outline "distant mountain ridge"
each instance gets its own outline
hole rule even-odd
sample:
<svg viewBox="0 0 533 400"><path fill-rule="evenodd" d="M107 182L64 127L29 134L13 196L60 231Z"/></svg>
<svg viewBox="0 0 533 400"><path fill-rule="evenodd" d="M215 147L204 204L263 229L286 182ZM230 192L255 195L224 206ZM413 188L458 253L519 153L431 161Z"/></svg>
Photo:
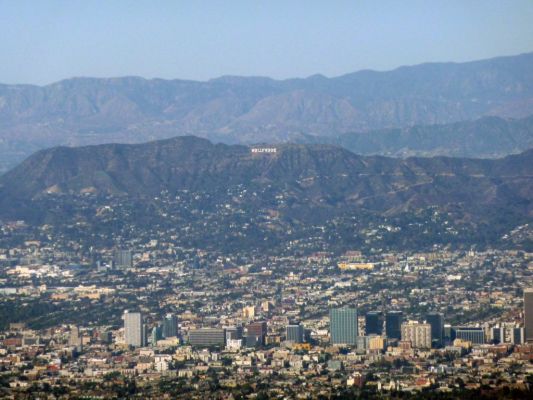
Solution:
<svg viewBox="0 0 533 400"><path fill-rule="evenodd" d="M320 137L303 135L295 140L300 143L328 143L341 146L355 153L365 155L381 155L404 158L413 156L424 157L443 156L475 158L498 158L522 152L533 147L533 116L520 119L504 119L497 117L486 117L473 121L463 121L449 124L437 125L427 125L404 128L386 129L367 132L347 133L334 137Z"/></svg>
<svg viewBox="0 0 533 400"><path fill-rule="evenodd" d="M404 67L385 72L363 71L332 78L317 75L304 79L275 80L257 77L224 77L204 82L154 79L150 80L133 77L104 79L88 78L73 78L42 87L29 85L0 85L0 157L6 169L36 150L57 145L77 145L119 142L133 143L182 135L192 134L227 143L283 142L306 135L334 137L347 133L396 128L404 129L416 125L445 124L491 116L506 118L522 118L533 114L533 52L516 56L464 63L435 63Z"/></svg>

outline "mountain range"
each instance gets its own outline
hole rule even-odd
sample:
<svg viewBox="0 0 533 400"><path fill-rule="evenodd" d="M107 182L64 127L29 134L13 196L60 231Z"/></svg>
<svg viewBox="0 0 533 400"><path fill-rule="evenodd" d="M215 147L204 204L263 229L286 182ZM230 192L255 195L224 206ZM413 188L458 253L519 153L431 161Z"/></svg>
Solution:
<svg viewBox="0 0 533 400"><path fill-rule="evenodd" d="M346 133L338 136L322 137L304 135L294 140L300 143L328 143L341 146L355 153L365 155L382 155L403 158L413 156L424 157L443 156L477 158L497 158L512 154L517 154L533 147L533 115L522 119L505 119L497 117L484 117L477 120L438 125L418 125L413 127L385 129L366 132Z"/></svg>
<svg viewBox="0 0 533 400"><path fill-rule="evenodd" d="M230 144L273 143L321 138L326 142L341 136L337 144L366 148L372 153L397 155L428 154L466 155L502 155L492 148L467 151L446 150L440 137L432 144L431 128L412 128L423 125L447 125L462 121L471 121L488 116L519 120L533 114L533 52L522 55L463 63L434 63L405 67L385 72L365 70L333 78L317 75L304 79L275 80L261 77L224 77L204 82L154 79L148 80L135 77L113 78L73 78L45 86L21 85L0 85L0 168L6 170L37 150L58 145L83 145L115 142L134 143L191 134ZM376 146L384 137L403 136L407 132L423 136L433 150L411 148L411 140L397 140L399 146L410 145L403 150L390 145ZM359 138L353 132L363 133L373 131L383 132L370 145L360 145ZM524 148L523 142L509 148L513 153Z"/></svg>
<svg viewBox="0 0 533 400"><path fill-rule="evenodd" d="M122 196L148 201L164 192L174 195L182 191L209 193L226 201L224 195L238 188L248 193L260 193L258 197L246 204L253 209L267 208L291 218L297 215L317 216L350 215L363 211L382 215L393 215L434 207L444 210L454 209L461 219L489 220L496 214L515 216L525 222L533 216L533 150L495 160L464 159L443 157L397 159L378 156L360 156L342 148L329 145L279 144L274 153L253 153L250 146L214 144L205 139L188 136L140 144L107 144L75 148L60 147L39 151L0 178L0 216L7 218L27 218L37 212L41 199L68 198L85 195ZM303 218L303 223L311 223L310 219Z"/></svg>

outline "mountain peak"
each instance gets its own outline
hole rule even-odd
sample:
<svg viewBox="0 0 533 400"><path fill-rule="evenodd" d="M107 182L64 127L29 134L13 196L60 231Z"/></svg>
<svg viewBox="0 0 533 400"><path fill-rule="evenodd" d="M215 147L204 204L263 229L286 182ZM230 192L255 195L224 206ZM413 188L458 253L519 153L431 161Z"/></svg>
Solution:
<svg viewBox="0 0 533 400"><path fill-rule="evenodd" d="M499 160L429 159L411 158L403 160L380 157L365 157L356 155L344 149L329 145L288 144L269 146L262 152L251 151L268 145L252 146L214 144L207 140L192 135L140 144L108 144L75 148L61 147L40 151L0 178L0 196L3 215L11 215L19 204L39 204L40 197L61 194L75 197L84 193L119 194L135 197L156 196L163 191L173 193L182 190L216 193L226 193L236 187L247 188L251 191L261 191L268 187L271 195L290 196L298 204L315 204L330 213L341 210L363 209L376 212L398 212L408 207L443 206L459 202L471 213L489 203L503 208L511 195L516 199L507 205L519 204L522 215L532 214L533 181L529 172L532 164L533 151ZM264 207L271 207L270 201L266 197ZM29 210L35 210L39 206L33 205ZM493 194L489 197L483 197L488 192Z"/></svg>
<svg viewBox="0 0 533 400"><path fill-rule="evenodd" d="M0 117L2 124L0 135L0 169L10 167L36 150L61 144L76 145L119 142L134 143L188 134L206 137L218 142L234 143L283 142L303 134L329 138L349 133L395 128L406 129L416 125L448 124L492 115L504 118L522 118L533 114L533 54L454 64L431 64L408 67L385 72L362 71L334 78L315 75L305 79L274 80L269 78L225 76L206 82L155 79L147 80L139 77L107 78L77 78L42 87L27 85L0 85Z"/></svg>

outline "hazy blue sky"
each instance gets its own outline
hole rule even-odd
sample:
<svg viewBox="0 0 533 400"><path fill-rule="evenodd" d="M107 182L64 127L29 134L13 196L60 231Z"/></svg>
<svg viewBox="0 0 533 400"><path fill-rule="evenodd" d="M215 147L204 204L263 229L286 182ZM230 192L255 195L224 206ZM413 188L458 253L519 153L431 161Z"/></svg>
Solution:
<svg viewBox="0 0 533 400"><path fill-rule="evenodd" d="M146 77L178 78L203 80L224 75L262 75L276 78L303 77L318 73L334 76L362 69L386 70L402 65L433 61L464 61L533 51L533 0L506 0L378 1L342 0L304 1L246 0L204 1L110 0L102 1L0 0L0 83L34 83L43 84L75 76L112 76L135 75Z"/></svg>

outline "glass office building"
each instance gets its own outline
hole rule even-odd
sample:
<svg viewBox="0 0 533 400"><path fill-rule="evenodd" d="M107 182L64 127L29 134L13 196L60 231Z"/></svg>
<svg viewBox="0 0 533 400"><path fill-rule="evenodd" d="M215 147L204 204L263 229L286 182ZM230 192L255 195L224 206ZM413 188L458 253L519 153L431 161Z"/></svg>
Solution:
<svg viewBox="0 0 533 400"><path fill-rule="evenodd" d="M483 328L473 327L458 327L452 328L454 332L453 337L456 339L460 339L471 342L473 344L482 344L486 343L485 337L485 333Z"/></svg>
<svg viewBox="0 0 533 400"><path fill-rule="evenodd" d="M163 320L162 323L162 334L164 338L177 337L178 333L177 326L177 317L172 314L167 314Z"/></svg>
<svg viewBox="0 0 533 400"><path fill-rule="evenodd" d="M286 340L295 343L303 343L304 341L304 333L305 333L303 325L299 324L291 324L293 325L288 325L286 328Z"/></svg>
<svg viewBox="0 0 533 400"><path fill-rule="evenodd" d="M331 343L341 345L351 345L355 346L357 342L358 330L357 308L337 308L335 309L330 309L330 323Z"/></svg>
<svg viewBox="0 0 533 400"><path fill-rule="evenodd" d="M392 339L396 339L401 340L401 327L403 320L403 311L391 311L386 314L386 334L387 338Z"/></svg>
<svg viewBox="0 0 533 400"><path fill-rule="evenodd" d="M382 335L383 326L383 322L382 313L378 311L369 311L365 317L365 333L367 336L373 334L378 335Z"/></svg>
<svg viewBox="0 0 533 400"><path fill-rule="evenodd" d="M525 342L533 342L533 288L528 288L524 290L524 318Z"/></svg>
<svg viewBox="0 0 533 400"><path fill-rule="evenodd" d="M433 344L437 346L441 346L444 342L443 338L444 330L444 318L442 314L435 312L431 313L427 313L426 320L431 326L431 336Z"/></svg>

